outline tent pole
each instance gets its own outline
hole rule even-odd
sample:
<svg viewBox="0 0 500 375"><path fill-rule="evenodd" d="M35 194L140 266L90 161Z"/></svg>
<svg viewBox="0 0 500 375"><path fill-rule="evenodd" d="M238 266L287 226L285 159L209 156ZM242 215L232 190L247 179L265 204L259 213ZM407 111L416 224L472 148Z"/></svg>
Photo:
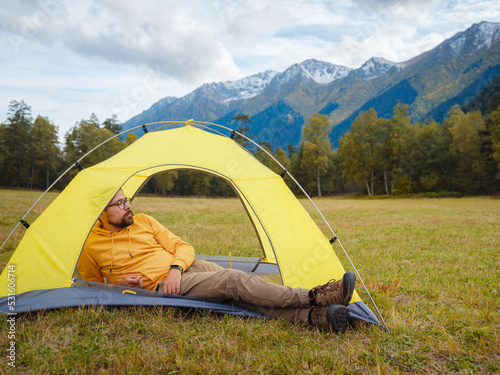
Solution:
<svg viewBox="0 0 500 375"><path fill-rule="evenodd" d="M344 248L339 239L338 242L344 253L349 260L349 261L358 277L367 293L369 298L376 310L384 326L388 333L392 333L391 332L386 323L383 317L375 303L369 291L364 282L357 269L353 263L347 252Z"/></svg>

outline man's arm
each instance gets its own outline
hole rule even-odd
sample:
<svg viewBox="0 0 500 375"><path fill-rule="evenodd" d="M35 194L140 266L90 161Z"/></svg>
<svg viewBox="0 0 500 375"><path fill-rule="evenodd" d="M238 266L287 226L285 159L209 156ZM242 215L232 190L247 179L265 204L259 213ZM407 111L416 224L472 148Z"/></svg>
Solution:
<svg viewBox="0 0 500 375"><path fill-rule="evenodd" d="M105 281L101 271L99 267L93 258L92 258L84 248L77 266L83 280L97 282L105 283ZM119 281L114 283L114 285L119 285L127 287L142 288L143 282L141 275L130 275L125 277Z"/></svg>
<svg viewBox="0 0 500 375"><path fill-rule="evenodd" d="M163 282L162 292L177 295L181 292L180 287L182 276L182 272L187 270L191 265L193 263L195 254L194 249L190 244L184 241L179 237L175 235L167 229L160 223L153 218L150 218L156 240L162 245L164 249L173 255L173 259L171 264L165 265L169 270L167 275ZM171 266L179 266L182 270L176 268L171 268Z"/></svg>
<svg viewBox="0 0 500 375"><path fill-rule="evenodd" d="M165 266L169 267L172 265L177 265L181 267L184 272L190 267L194 260L195 254L194 248L188 243L184 241L179 237L175 235L153 218L149 217L156 241L161 244L166 251L173 255L173 263Z"/></svg>

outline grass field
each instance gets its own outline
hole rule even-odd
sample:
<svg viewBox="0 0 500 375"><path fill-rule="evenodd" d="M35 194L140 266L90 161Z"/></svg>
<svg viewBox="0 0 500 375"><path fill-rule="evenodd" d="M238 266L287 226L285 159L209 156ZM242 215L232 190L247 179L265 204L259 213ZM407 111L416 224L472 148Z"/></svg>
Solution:
<svg viewBox="0 0 500 375"><path fill-rule="evenodd" d="M350 329L343 335L324 333L304 326L271 319L248 319L203 312L187 312L172 308L74 308L19 315L16 327L16 369L8 368L6 355L0 359L0 373L98 373L121 374L146 373L219 374L359 373L368 374L416 373L440 373L487 374L500 372L500 199L486 198L433 199L346 199L323 198L315 201L335 231L364 280L392 333L373 327ZM152 214L174 232L193 244L199 253L261 256L259 245L249 221L237 199L159 198L140 197L134 201L134 211ZM0 190L0 239L2 242L40 193ZM0 267L4 267L24 232L20 227L0 254ZM30 223L56 195L50 193L27 219ZM6 353L9 341L6 328L0 334L0 353ZM337 244L333 246L347 271L353 269ZM372 308L364 290L358 289L363 301ZM0 327L7 327L6 316L0 316ZM326 226L317 220L327 236ZM311 208L308 202L303 201L306 210ZM315 220L319 216L310 211Z"/></svg>

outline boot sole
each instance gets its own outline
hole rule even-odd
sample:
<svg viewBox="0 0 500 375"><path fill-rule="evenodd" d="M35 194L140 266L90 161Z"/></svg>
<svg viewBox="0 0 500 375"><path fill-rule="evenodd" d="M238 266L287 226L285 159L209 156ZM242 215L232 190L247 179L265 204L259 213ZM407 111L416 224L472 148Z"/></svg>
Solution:
<svg viewBox="0 0 500 375"><path fill-rule="evenodd" d="M327 315L327 320L330 325L331 331L338 333L343 333L347 330L349 322L349 313L348 309L344 306L340 305L332 305L327 308L326 317Z"/></svg>
<svg viewBox="0 0 500 375"><path fill-rule="evenodd" d="M356 277L354 273L352 272L348 272L344 274L343 279L343 292L344 300L342 304L345 306L347 306L352 298L353 293L356 281Z"/></svg>

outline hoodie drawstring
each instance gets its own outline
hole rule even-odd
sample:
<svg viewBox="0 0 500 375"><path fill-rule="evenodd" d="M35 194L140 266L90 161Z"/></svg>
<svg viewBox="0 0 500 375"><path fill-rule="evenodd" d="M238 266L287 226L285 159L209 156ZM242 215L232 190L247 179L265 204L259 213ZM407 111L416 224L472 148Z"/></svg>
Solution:
<svg viewBox="0 0 500 375"><path fill-rule="evenodd" d="M134 258L131 252L131 241L130 230L128 226L127 228L128 239L129 249L129 253L132 258Z"/></svg>
<svg viewBox="0 0 500 375"><path fill-rule="evenodd" d="M112 270L114 266L114 237L113 232L110 232L111 237L112 241L111 240L112 244L112 255L111 262L110 273L112 273Z"/></svg>

